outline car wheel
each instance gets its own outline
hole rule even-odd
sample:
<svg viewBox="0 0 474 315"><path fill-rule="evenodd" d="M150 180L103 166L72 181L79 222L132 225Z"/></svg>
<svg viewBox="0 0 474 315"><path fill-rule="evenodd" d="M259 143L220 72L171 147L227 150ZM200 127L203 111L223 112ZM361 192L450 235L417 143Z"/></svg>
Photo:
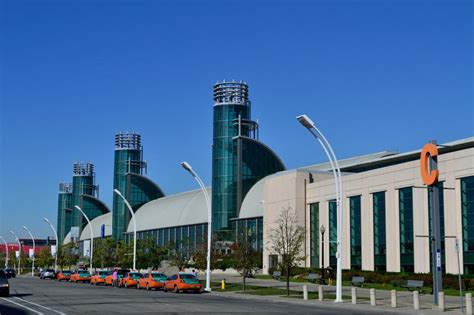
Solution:
<svg viewBox="0 0 474 315"><path fill-rule="evenodd" d="M164 292L168 292L168 290L166 286L164 286L163 289Z"/></svg>
<svg viewBox="0 0 474 315"><path fill-rule="evenodd" d="M197 294L201 293L201 290L200 289L196 289L195 292Z"/></svg>
<svg viewBox="0 0 474 315"><path fill-rule="evenodd" d="M174 287L174 293L178 293L179 291L178 287L176 284Z"/></svg>

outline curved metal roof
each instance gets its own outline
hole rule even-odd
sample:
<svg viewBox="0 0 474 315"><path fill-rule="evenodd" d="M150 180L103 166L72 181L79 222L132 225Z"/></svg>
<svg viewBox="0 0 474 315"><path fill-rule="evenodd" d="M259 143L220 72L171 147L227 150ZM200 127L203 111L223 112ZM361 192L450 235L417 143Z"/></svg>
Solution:
<svg viewBox="0 0 474 315"><path fill-rule="evenodd" d="M135 213L137 224L137 231L151 230L155 229L179 226L206 223L208 219L208 212L203 193L200 189L194 190L160 198L149 202L139 208ZM128 226L127 232L133 232L133 220L131 220ZM211 187L205 189L211 194Z"/></svg>
<svg viewBox="0 0 474 315"><path fill-rule="evenodd" d="M105 236L111 236L112 234L112 212L111 212L104 214L95 218L91 221L92 229L94 234L94 238L96 238L100 237L101 231L101 225L104 224L106 225L105 230ZM83 230L80 236L80 240L91 239L89 223L83 228Z"/></svg>
<svg viewBox="0 0 474 315"><path fill-rule="evenodd" d="M65 245L71 242L71 231L69 231L65 237L63 241L63 245Z"/></svg>
<svg viewBox="0 0 474 315"><path fill-rule="evenodd" d="M239 215L239 219L258 217L263 216L263 204L262 204L264 196L264 186L266 181L272 174L258 181L248 192L243 200Z"/></svg>

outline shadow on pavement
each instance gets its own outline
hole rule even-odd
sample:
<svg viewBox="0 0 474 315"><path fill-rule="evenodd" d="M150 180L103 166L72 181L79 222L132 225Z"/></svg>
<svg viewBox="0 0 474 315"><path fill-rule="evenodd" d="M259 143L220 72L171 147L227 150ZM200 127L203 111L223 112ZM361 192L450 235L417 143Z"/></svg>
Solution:
<svg viewBox="0 0 474 315"><path fill-rule="evenodd" d="M18 315L29 314L25 311L21 310L8 306L4 305L0 305L0 314L10 315Z"/></svg>
<svg viewBox="0 0 474 315"><path fill-rule="evenodd" d="M19 297L30 296L33 294L27 293L22 294L18 293L16 293L8 295L11 297Z"/></svg>

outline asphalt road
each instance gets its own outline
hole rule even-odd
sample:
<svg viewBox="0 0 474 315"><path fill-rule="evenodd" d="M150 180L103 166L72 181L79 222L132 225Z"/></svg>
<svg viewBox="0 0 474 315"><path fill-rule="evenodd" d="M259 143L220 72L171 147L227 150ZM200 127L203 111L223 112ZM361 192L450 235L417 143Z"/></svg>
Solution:
<svg viewBox="0 0 474 315"><path fill-rule="evenodd" d="M367 310L342 309L338 307L324 305L306 304L302 301L278 301L270 301L241 296L237 294L207 293L200 294L190 293L167 293L160 291L153 291L95 286L89 284L61 282L28 277L10 279L11 289L11 297L0 297L0 314L81 314L85 313L92 314L138 314L164 312L173 313L194 313L198 312L223 314L228 313L265 313L269 314L284 313L339 314L343 313L354 314L369 314Z"/></svg>

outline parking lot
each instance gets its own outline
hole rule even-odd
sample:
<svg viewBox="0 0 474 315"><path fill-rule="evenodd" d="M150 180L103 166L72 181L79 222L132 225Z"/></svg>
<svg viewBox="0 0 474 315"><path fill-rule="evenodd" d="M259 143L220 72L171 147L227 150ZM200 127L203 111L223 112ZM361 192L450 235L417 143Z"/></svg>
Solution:
<svg viewBox="0 0 474 315"><path fill-rule="evenodd" d="M233 294L213 293L198 294L190 293L175 293L159 291L153 291L97 286L93 286L87 283L80 283L60 282L52 280L43 280L24 276L11 279L11 297L0 297L0 314L81 314L85 313L108 314L136 314L161 312L184 313L194 313L198 312L209 313L301 313L324 314L340 314L341 309L322 305L306 305L292 301L286 301L283 297L281 302L251 299L243 296ZM360 314L367 314L367 311L361 310L347 313Z"/></svg>

